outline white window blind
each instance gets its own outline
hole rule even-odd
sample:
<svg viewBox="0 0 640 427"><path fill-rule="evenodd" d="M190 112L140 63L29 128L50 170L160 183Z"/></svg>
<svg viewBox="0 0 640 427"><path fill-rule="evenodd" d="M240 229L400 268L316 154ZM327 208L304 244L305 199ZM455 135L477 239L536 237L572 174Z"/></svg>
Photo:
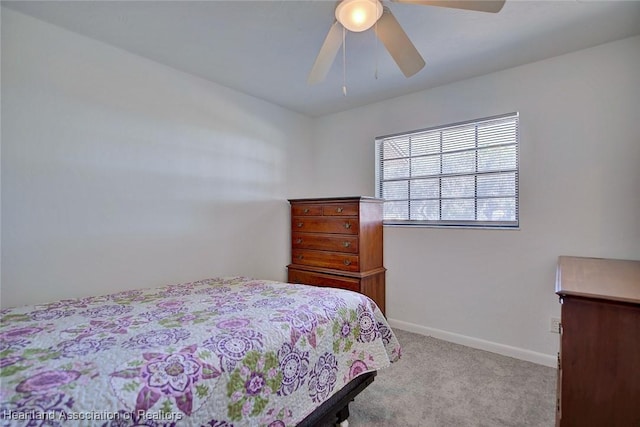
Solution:
<svg viewBox="0 0 640 427"><path fill-rule="evenodd" d="M384 199L384 224L407 225L494 227L519 227L518 205L519 147L518 112L510 114L376 138L376 196Z"/></svg>

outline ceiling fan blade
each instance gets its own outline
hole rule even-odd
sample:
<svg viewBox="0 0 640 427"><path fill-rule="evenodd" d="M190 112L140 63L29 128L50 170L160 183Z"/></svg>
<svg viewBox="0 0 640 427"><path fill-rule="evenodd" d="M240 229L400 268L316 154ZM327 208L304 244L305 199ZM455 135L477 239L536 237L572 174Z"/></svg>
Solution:
<svg viewBox="0 0 640 427"><path fill-rule="evenodd" d="M409 77L415 74L425 66L425 62L396 19L389 10L385 8L381 17L378 21L375 28L376 35L380 39L399 67L405 76Z"/></svg>
<svg viewBox="0 0 640 427"><path fill-rule="evenodd" d="M437 6L442 7L461 9L494 13L499 12L505 4L505 0L391 0L394 2L421 5Z"/></svg>
<svg viewBox="0 0 640 427"><path fill-rule="evenodd" d="M342 26L336 21L331 27L320 50L308 77L307 84L316 84L322 82L328 73L343 42L342 33Z"/></svg>

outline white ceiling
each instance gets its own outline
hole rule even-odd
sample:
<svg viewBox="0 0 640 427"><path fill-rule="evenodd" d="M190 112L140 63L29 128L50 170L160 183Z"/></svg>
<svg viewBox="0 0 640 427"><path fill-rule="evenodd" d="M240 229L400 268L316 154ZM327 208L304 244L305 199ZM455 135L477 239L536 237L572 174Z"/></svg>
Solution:
<svg viewBox="0 0 640 427"><path fill-rule="evenodd" d="M371 31L347 34L346 67L348 96L342 95L343 73L340 53L325 82L315 86L307 86L306 78L333 19L335 1L273 1L49 1L1 2L13 9L170 66L310 116L319 116L515 66L607 42L640 34L640 1L593 1L589 0L541 1L508 0L500 13L492 14L453 9L386 2L428 64L424 69L409 79L405 78ZM377 57L378 80L374 78Z"/></svg>

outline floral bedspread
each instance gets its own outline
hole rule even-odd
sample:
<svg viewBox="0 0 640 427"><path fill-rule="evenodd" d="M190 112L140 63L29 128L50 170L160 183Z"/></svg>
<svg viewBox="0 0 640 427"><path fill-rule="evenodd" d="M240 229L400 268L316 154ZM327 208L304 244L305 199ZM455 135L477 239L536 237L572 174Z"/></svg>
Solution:
<svg viewBox="0 0 640 427"><path fill-rule="evenodd" d="M363 373L384 368L400 358L401 347L380 311L366 296L348 291L235 277L212 279L154 289L128 291L105 296L68 300L47 304L7 309L0 312L0 425L23 426L77 425L86 426L294 426L352 379Z"/></svg>

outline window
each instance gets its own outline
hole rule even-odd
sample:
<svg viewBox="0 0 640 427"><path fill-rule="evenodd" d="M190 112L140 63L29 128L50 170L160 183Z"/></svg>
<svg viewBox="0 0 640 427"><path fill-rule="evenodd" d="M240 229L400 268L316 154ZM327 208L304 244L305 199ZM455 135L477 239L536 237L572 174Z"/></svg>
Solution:
<svg viewBox="0 0 640 427"><path fill-rule="evenodd" d="M394 135L376 138L376 195L384 199L384 223L394 225L455 226L516 228L519 224L518 205L518 147L518 113L510 114Z"/></svg>

